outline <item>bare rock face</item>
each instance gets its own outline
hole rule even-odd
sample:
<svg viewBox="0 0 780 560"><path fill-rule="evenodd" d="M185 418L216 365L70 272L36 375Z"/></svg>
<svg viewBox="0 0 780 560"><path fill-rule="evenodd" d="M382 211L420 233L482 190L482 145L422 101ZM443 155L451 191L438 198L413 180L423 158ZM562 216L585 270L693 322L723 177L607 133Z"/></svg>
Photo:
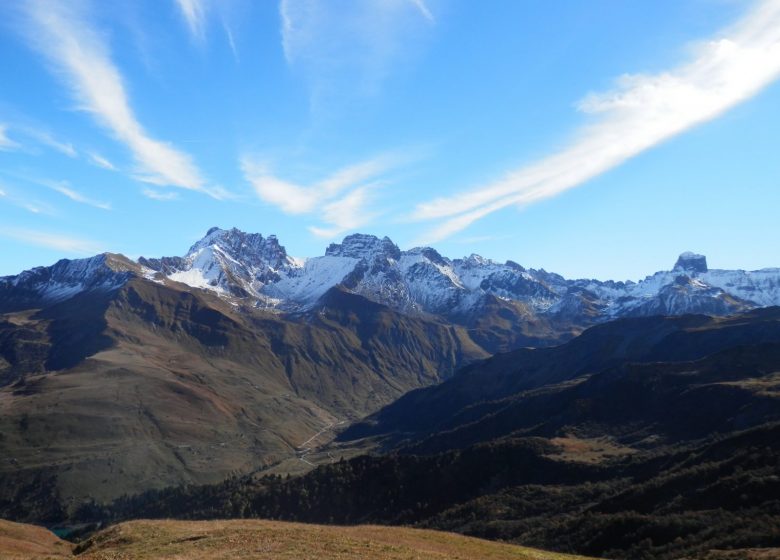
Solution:
<svg viewBox="0 0 780 560"><path fill-rule="evenodd" d="M706 258L705 256L691 252L684 252L679 257L674 267L673 271L683 271L691 273L704 273L708 272L708 268Z"/></svg>

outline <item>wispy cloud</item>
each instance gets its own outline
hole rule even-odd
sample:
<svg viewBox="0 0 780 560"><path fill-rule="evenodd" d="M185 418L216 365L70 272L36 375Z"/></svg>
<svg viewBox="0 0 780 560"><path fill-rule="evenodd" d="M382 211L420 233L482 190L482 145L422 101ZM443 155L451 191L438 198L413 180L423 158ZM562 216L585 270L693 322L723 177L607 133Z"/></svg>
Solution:
<svg viewBox="0 0 780 560"><path fill-rule="evenodd" d="M203 40L205 29L206 3L202 0L175 0L179 10L187 25L192 36L197 40Z"/></svg>
<svg viewBox="0 0 780 560"><path fill-rule="evenodd" d="M71 187L66 181L47 181L40 181L41 184L59 193L73 201L104 210L111 210L111 206L108 202L103 202L92 199L73 189Z"/></svg>
<svg viewBox="0 0 780 560"><path fill-rule="evenodd" d="M19 144L11 139L7 135L8 125L0 123L0 150L10 150L18 148Z"/></svg>
<svg viewBox="0 0 780 560"><path fill-rule="evenodd" d="M27 196L22 197L17 194L16 189L3 185L0 189L0 199L4 202L23 209L33 214L48 214L50 215L55 213L54 209L48 204L37 201L29 200Z"/></svg>
<svg viewBox="0 0 780 560"><path fill-rule="evenodd" d="M146 197L153 200L160 201L170 201L178 199L178 192L162 192L147 188L142 190L142 194Z"/></svg>
<svg viewBox="0 0 780 560"><path fill-rule="evenodd" d="M223 17L223 27L227 40L235 61L238 63L240 62L240 58L234 35L232 28Z"/></svg>
<svg viewBox="0 0 780 560"><path fill-rule="evenodd" d="M225 35L225 39L231 51L236 62L240 60L237 46L232 26L229 21L234 10L234 3L226 1L217 2L213 0L174 0L177 7L193 39L200 45L205 45L207 28L212 15L221 21L221 25Z"/></svg>
<svg viewBox="0 0 780 560"><path fill-rule="evenodd" d="M373 190L371 185L357 188L341 198L323 206L320 219L329 226L321 227L312 226L308 227L309 231L319 237L329 239L334 238L345 232L359 228L371 223L380 213L375 210L371 210L371 204L373 200Z"/></svg>
<svg viewBox="0 0 780 560"><path fill-rule="evenodd" d="M301 71L308 82L314 99L348 91L364 94L376 92L396 61L413 50L420 37L420 23L433 23L433 15L423 0L349 0L339 3L337 9L328 0L281 0L279 4L280 31L284 56L290 66Z"/></svg>
<svg viewBox="0 0 780 560"><path fill-rule="evenodd" d="M15 228L0 226L0 236L11 239L24 244L43 247L60 251L70 254L85 255L92 255L102 251L102 246L97 242L91 240L54 233L36 230L20 228Z"/></svg>
<svg viewBox="0 0 780 560"><path fill-rule="evenodd" d="M76 149L71 143L62 141L58 139L48 131L26 126L20 128L20 131L28 137L71 158L78 158L78 153Z"/></svg>
<svg viewBox="0 0 780 560"><path fill-rule="evenodd" d="M104 169L114 171L118 170L113 163L103 156L96 152L88 152L87 155L89 159L90 163Z"/></svg>
<svg viewBox="0 0 780 560"><path fill-rule="evenodd" d="M729 109L753 96L780 76L780 0L765 0L756 4L741 20L712 39L698 45L691 60L669 71L651 75L625 75L619 78L616 90L588 95L578 105L578 110L595 115L595 121L580 130L566 148L526 167L508 173L503 179L451 197L439 198L418 205L412 217L419 220L442 220L425 235L425 242L434 242L450 236L494 212L510 206L524 206L561 194L621 164L630 158L697 125L716 118Z"/></svg>
<svg viewBox="0 0 780 560"><path fill-rule="evenodd" d="M30 42L51 62L73 94L81 109L92 114L98 121L131 150L139 166L138 177L143 180L189 189L205 191L204 179L189 155L164 142L151 138L137 119L130 105L121 74L112 61L104 35L95 30L87 17L79 8L80 4L41 0L31 0L26 6L29 24L26 35Z"/></svg>
<svg viewBox="0 0 780 560"><path fill-rule="evenodd" d="M372 199L371 193L377 190L383 183L381 179L384 174L402 161L399 157L386 155L343 168L321 180L309 185L303 185L283 180L272 174L268 165L251 157L244 157L241 162L245 178L253 187L259 198L277 207L285 213L293 215L316 215L327 227L313 227L309 229L318 236L333 237L343 232L369 223L376 213L369 210L368 206Z"/></svg>
<svg viewBox="0 0 780 560"><path fill-rule="evenodd" d="M0 149L23 149L30 152L33 145L38 145L53 149L71 158L77 158L79 155L77 150L72 143L63 141L44 128L37 125L17 121L11 124L5 123L0 123ZM8 138L7 133L8 130L13 130L16 137L20 137L25 140L22 144ZM32 142L25 141L30 139Z"/></svg>
<svg viewBox="0 0 780 560"><path fill-rule="evenodd" d="M431 23L435 23L435 19L432 13L428 7L424 0L409 0L419 11L423 17Z"/></svg>

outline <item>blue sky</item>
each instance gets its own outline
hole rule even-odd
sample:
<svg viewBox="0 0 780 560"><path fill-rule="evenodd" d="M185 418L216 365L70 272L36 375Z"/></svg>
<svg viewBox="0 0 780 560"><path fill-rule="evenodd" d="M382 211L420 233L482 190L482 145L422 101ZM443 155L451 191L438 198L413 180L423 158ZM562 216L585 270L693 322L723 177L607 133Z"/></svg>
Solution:
<svg viewBox="0 0 780 560"><path fill-rule="evenodd" d="M212 225L277 235L293 256L314 256L353 231L389 236L403 248L429 243L450 257L476 253L574 277L635 279L673 264L677 254L688 249L707 254L711 267L753 269L780 265L780 184L780 85L780 0L527 1L405 0L154 0L134 2L30 0L0 4L0 275L108 250L134 256L180 255Z"/></svg>

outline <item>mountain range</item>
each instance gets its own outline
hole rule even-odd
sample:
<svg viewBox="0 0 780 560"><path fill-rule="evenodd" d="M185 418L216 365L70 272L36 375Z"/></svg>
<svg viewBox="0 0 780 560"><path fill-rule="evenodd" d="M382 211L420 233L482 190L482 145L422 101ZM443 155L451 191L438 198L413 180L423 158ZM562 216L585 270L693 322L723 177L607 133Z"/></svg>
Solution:
<svg viewBox="0 0 780 560"><path fill-rule="evenodd" d="M61 261L50 267L41 267L10 277L0 278L0 310L5 312L49 305L87 291L111 291L136 276L165 285L181 284L210 292L235 306L295 313L311 311L334 286L408 315L435 315L464 326L478 325L486 314L504 316L521 323L542 323L580 327L620 317L698 313L723 315L753 308L780 304L780 267L753 271L708 269L706 257L688 252L681 254L671 270L657 272L638 282L567 279L544 270L527 269L513 261L500 263L475 255L459 259L446 258L429 246L402 251L390 239L361 234L348 235L340 244L330 244L323 256L308 258L291 257L275 237L213 227L181 257L143 258L133 261L118 255L105 254L87 259Z"/></svg>
<svg viewBox="0 0 780 560"><path fill-rule="evenodd" d="M213 228L183 256L133 259L110 253L59 262L0 279L0 515L5 518L41 522L156 516L258 515L308 521L411 523L588 554L630 557L653 550L664 558L716 542L689 532L700 529L718 492L707 490L717 468L741 470L748 479L732 481L747 501L722 515L723 524L747 544L769 539L762 527L775 525L774 452L761 448L774 437L780 417L776 395L780 318L780 270L710 270L704 256L684 252L672 267L637 282L580 280L476 256L452 260L427 247L401 251L390 239L357 234L329 246L322 257L292 258L275 237ZM691 531L659 529L665 507L646 493L667 481L689 480L675 515ZM666 545L620 543L609 537L621 523L635 523L640 501L647 533ZM738 515L752 507L762 528L754 539ZM579 533L572 528L588 510L589 525ZM303 474L318 466L313 473L287 481L276 475ZM710 499L690 516L687 504ZM679 535L683 544L666 546L668 535ZM631 498L632 480L645 495Z"/></svg>

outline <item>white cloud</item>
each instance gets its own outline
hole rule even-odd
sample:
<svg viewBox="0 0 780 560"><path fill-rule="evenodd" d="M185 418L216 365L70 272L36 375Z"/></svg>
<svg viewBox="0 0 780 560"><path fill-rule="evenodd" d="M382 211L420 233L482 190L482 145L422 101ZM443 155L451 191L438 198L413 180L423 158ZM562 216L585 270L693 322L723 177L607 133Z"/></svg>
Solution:
<svg viewBox="0 0 780 560"><path fill-rule="evenodd" d="M432 23L435 23L435 19L432 13L426 4L424 0L409 0L419 11L423 16L427 20Z"/></svg>
<svg viewBox="0 0 780 560"><path fill-rule="evenodd" d="M26 135L40 143L45 145L71 158L78 158L78 152L71 143L61 141L53 136L52 134L44 130L28 127L22 127L22 132Z"/></svg>
<svg viewBox="0 0 780 560"><path fill-rule="evenodd" d="M174 200L178 198L178 193L174 192L162 192L147 188L142 190L142 194L146 197L158 201L169 201Z"/></svg>
<svg viewBox="0 0 780 560"><path fill-rule="evenodd" d="M34 214L45 214L50 215L55 214L54 209L48 204L37 201L33 201L20 197L16 193L17 189L8 187L7 185L3 185L3 187L0 191L0 196L5 202L25 210Z"/></svg>
<svg viewBox="0 0 780 560"><path fill-rule="evenodd" d="M425 242L433 242L445 238L498 210L511 206L524 206L563 193L621 164L630 158L697 125L715 118L734 106L750 98L780 76L780 0L765 0L756 4L740 21L711 40L699 45L691 60L674 69L655 75L627 75L620 78L614 91L589 95L577 105L581 111L596 115L594 122L583 128L566 148L533 164L507 174L503 179L454 196L435 199L417 206L412 218L421 220L438 219L443 220L426 235Z"/></svg>
<svg viewBox="0 0 780 560"><path fill-rule="evenodd" d="M90 162L98 167L108 170L115 171L117 170L113 163L103 156L96 152L88 152L87 154Z"/></svg>
<svg viewBox="0 0 780 560"><path fill-rule="evenodd" d="M78 11L77 4L42 0L33 0L26 5L31 26L27 31L28 40L49 59L72 92L79 105L80 109L90 113L119 140L131 150L140 168L140 175L165 184L195 190L204 190L204 180L189 155L178 150L169 144L149 137L132 110L120 73L112 61L103 35L94 30L85 16Z"/></svg>
<svg viewBox="0 0 780 560"><path fill-rule="evenodd" d="M23 179L28 182L43 186L60 194L68 198L73 201L104 210L112 210L110 203L95 200L73 189L67 181L61 180L60 181L26 175L18 175L18 177Z"/></svg>
<svg viewBox="0 0 780 560"><path fill-rule="evenodd" d="M223 20L223 26L226 37L230 48L234 58L237 63L240 62L239 54L232 29L227 22Z"/></svg>
<svg viewBox="0 0 780 560"><path fill-rule="evenodd" d="M58 234L35 230L18 228L0 227L0 236L12 239L21 243L29 245L39 246L60 251L67 253L83 255L92 255L102 251L101 245L95 241Z"/></svg>
<svg viewBox="0 0 780 560"><path fill-rule="evenodd" d="M40 183L76 202L105 210L111 210L111 204L94 200L72 189L68 183L64 181L59 182L49 181L43 181Z"/></svg>
<svg viewBox="0 0 780 560"><path fill-rule="evenodd" d="M357 188L341 198L325 205L322 210L321 220L330 226L326 228L311 226L307 229L316 236L330 239L338 236L345 232L367 225L377 216L378 212L369 210L370 204L373 200L371 196L372 192L371 185Z"/></svg>
<svg viewBox="0 0 780 560"><path fill-rule="evenodd" d="M206 6L204 0L176 0L176 3L184 19L187 24L191 34L198 40L204 39L205 23L205 18Z"/></svg>
<svg viewBox="0 0 780 560"><path fill-rule="evenodd" d="M319 236L332 237L340 233L367 224L376 214L366 209L371 200L370 193L380 187L382 182L377 180L392 167L404 160L393 156L381 156L376 158L343 168L324 179L309 185L303 185L283 180L273 175L265 164L248 157L242 159L241 164L246 180L252 185L259 198L277 207L285 213L293 215L315 214L327 227L313 227L309 230Z"/></svg>
<svg viewBox="0 0 780 560"><path fill-rule="evenodd" d="M220 20L225 35L225 39L231 51L236 62L239 62L239 55L232 27L229 20L234 12L232 3L224 0L219 2L212 0L175 0L176 5L192 37L201 45L205 44L207 27L210 13L214 13Z"/></svg>
<svg viewBox="0 0 780 560"><path fill-rule="evenodd" d="M27 124L14 123L13 126L6 124L0 124L0 149L13 149L20 148L20 145L7 137L6 132L9 128L13 128L16 134L32 140L37 143L53 149L71 158L77 158L79 154L75 147L71 143L62 141L45 129Z"/></svg>
<svg viewBox="0 0 780 560"><path fill-rule="evenodd" d="M14 141L7 136L8 125L0 123L0 150L9 150L18 148L19 144Z"/></svg>
<svg viewBox="0 0 780 560"><path fill-rule="evenodd" d="M340 98L347 92L360 94L375 93L394 65L407 54L413 51L427 25L420 28L420 23L433 23L433 16L423 0L346 0L337 6L326 0L280 0L279 7L283 53L288 64L301 72L308 82L315 102L320 98L338 93Z"/></svg>

